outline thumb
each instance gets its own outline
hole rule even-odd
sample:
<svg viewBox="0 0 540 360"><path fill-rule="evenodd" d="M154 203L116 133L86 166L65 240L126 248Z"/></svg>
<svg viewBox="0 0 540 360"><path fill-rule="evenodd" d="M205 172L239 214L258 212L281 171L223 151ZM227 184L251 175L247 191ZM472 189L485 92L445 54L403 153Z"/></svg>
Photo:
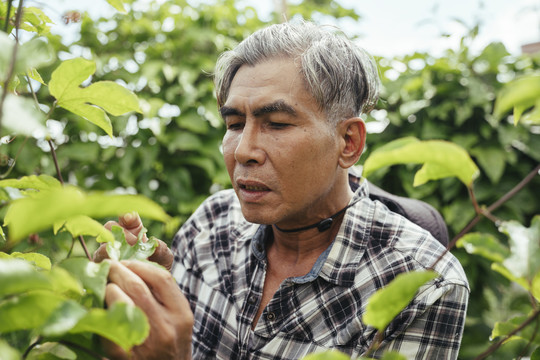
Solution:
<svg viewBox="0 0 540 360"><path fill-rule="evenodd" d="M140 231L144 229L144 226L140 217L137 212L131 212L119 217L119 223L123 228L137 237L138 237ZM145 233L143 236L143 242L147 242L147 237Z"/></svg>

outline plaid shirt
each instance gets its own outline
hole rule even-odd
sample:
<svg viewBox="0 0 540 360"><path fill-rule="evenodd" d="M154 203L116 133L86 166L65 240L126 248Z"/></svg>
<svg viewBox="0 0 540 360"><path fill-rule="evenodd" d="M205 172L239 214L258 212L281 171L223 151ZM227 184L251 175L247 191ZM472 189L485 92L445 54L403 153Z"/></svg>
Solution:
<svg viewBox="0 0 540 360"><path fill-rule="evenodd" d="M376 330L361 321L369 296L386 285L400 273L428 268L446 249L426 231L368 198L366 184L362 182L351 201L360 200L346 211L341 227L333 243L319 258L309 273L305 276L286 279L265 308L253 331L251 327L262 297L266 269L265 240L271 231L271 227L249 223L243 218L238 200L232 190L221 191L207 199L178 232L173 242L175 261L172 272L191 305L195 320L193 332L193 359L299 359L310 353L334 348L355 357L364 354L374 339ZM386 330L382 345L373 357L380 357L385 350L399 351L410 359L456 359L463 330L469 291L466 277L461 266L454 256L447 252L435 268L440 277L422 287L413 300L392 322Z"/></svg>

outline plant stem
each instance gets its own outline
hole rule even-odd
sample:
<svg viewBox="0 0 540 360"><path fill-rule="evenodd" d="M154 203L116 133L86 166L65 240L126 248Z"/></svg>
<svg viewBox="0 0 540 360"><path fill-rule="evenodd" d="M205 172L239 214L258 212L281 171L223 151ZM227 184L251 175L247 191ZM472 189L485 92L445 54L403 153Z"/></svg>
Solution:
<svg viewBox="0 0 540 360"><path fill-rule="evenodd" d="M57 174L57 176L61 184L64 185L64 181L62 177L58 162L56 154L52 140L48 139L50 140L47 140L51 150L51 152L56 170Z"/></svg>
<svg viewBox="0 0 540 360"><path fill-rule="evenodd" d="M6 75L6 79L3 86L2 93L0 100L0 133L1 133L4 103L7 96L9 83L10 83L14 73L17 54L18 48L18 32L22 15L23 9L23 4L24 0L20 0L19 5L17 11L15 27L16 31L15 32L16 41L14 45L9 68ZM8 19L5 20L8 21Z"/></svg>
<svg viewBox="0 0 540 360"><path fill-rule="evenodd" d="M61 173L56 154L52 140L49 139L48 141L55 166L58 178L62 185L64 185L65 184L63 179ZM87 258L91 261L92 261L92 257L89 252L85 242L84 238L81 234L78 238L78 239L84 251Z"/></svg>
<svg viewBox="0 0 540 360"><path fill-rule="evenodd" d="M26 359L29 354L33 348L40 344L43 338L41 336L39 337L38 337L36 341L33 343L27 348L22 356L22 358L23 360Z"/></svg>
<svg viewBox="0 0 540 360"><path fill-rule="evenodd" d="M466 234L485 216L484 212L491 213L503 204L510 199L527 185L531 181L539 174L540 170L540 164L538 164L528 175L513 188L504 195L498 200L491 205L484 211L476 215L474 219L467 224L449 243L445 252L444 251L429 269L433 269L437 263L441 260L446 253L455 246L458 240Z"/></svg>
<svg viewBox="0 0 540 360"><path fill-rule="evenodd" d="M528 318L519 326L504 337L504 338L493 344L485 351L473 360L481 360L492 354L494 352L512 336L516 334L527 326L537 318L540 314L540 310L535 310L532 315Z"/></svg>
<svg viewBox="0 0 540 360"><path fill-rule="evenodd" d="M6 13L6 17L4 26L4 30L2 30L6 33L8 32L9 24L10 14L13 0L8 0L8 4Z"/></svg>

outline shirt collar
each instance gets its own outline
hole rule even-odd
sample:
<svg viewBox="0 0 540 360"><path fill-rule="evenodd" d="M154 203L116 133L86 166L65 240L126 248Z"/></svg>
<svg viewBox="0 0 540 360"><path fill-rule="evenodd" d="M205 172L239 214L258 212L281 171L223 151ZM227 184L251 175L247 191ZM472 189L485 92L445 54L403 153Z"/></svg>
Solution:
<svg viewBox="0 0 540 360"><path fill-rule="evenodd" d="M331 283L348 287L353 285L359 262L363 256L369 233L370 227L366 225L373 215L373 208L369 206L367 182L363 178L350 171L349 176L350 181L359 185L349 203L357 202L346 211L340 228L333 242L319 257L310 272L303 276L289 279L296 283L304 283L315 280L318 276ZM251 248L253 254L260 261L266 262L265 244L272 231L270 225L260 225L253 237Z"/></svg>

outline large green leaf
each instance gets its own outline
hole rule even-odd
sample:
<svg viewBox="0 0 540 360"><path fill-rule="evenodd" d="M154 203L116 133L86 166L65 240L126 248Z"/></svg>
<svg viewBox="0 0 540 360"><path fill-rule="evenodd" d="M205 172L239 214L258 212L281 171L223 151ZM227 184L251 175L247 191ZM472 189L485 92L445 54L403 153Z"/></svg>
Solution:
<svg viewBox="0 0 540 360"><path fill-rule="evenodd" d="M49 228L59 222L66 221L80 215L85 215L94 218L102 218L108 216L116 216L134 211L138 212L141 216L162 221L167 221L169 217L160 206L149 199L139 195L110 195L103 193L93 193L87 194L77 188L71 186L67 186L62 188L40 193L34 196L15 200L10 205L5 217L5 222L9 228L8 236L11 241L16 242L29 235Z"/></svg>
<svg viewBox="0 0 540 360"><path fill-rule="evenodd" d="M114 238L110 231L105 228L102 224L91 218L87 216L83 215L78 215L66 220L63 226L73 237L77 237L81 235L87 235L91 236L98 237L104 242L110 242L114 241Z"/></svg>
<svg viewBox="0 0 540 360"><path fill-rule="evenodd" d="M511 109L518 109L514 113L514 123L518 122L523 111L535 105L540 97L540 75L535 74L522 77L508 83L499 94L495 103L494 114L499 117Z"/></svg>
<svg viewBox="0 0 540 360"><path fill-rule="evenodd" d="M50 259L46 256L42 254L33 252L27 253L14 252L9 254L0 252L0 259L22 259L40 268L47 270L51 270L51 263Z"/></svg>
<svg viewBox="0 0 540 360"><path fill-rule="evenodd" d="M62 336L69 332L88 312L88 311L85 307L74 301L68 300L63 303L53 311L41 327L39 333L45 336L55 337Z"/></svg>
<svg viewBox="0 0 540 360"><path fill-rule="evenodd" d="M19 189L24 189L47 190L56 189L62 186L60 182L55 178L48 175L31 175L29 176L24 176L18 179L10 179L0 180L0 187L11 187Z"/></svg>
<svg viewBox="0 0 540 360"><path fill-rule="evenodd" d="M34 266L27 262L21 259L0 259L0 298L7 295L17 294L31 290L40 289L52 289L52 284L46 272L38 272Z"/></svg>
<svg viewBox="0 0 540 360"><path fill-rule="evenodd" d="M385 287L377 291L369 298L366 310L363 316L363 321L366 325L370 325L379 330L384 330L389 323L409 304L420 287L429 281L437 277L436 273L432 271L414 271L400 274L390 283Z"/></svg>
<svg viewBox="0 0 540 360"><path fill-rule="evenodd" d="M509 280L518 284L528 291L530 290L530 286L528 280L524 277L518 277L514 275L512 271L511 271L502 264L500 263L494 263L491 265L491 269L499 273Z"/></svg>
<svg viewBox="0 0 540 360"><path fill-rule="evenodd" d="M540 214L533 218L530 229L515 221L509 221L503 222L498 229L509 236L510 248L511 255L503 262L504 266L511 271L513 275L519 278L524 277L531 280L540 269Z"/></svg>
<svg viewBox="0 0 540 360"><path fill-rule="evenodd" d="M139 345L145 340L149 333L149 325L146 317L143 311L132 305L124 303L114 303L111 307L106 310L102 309L92 309L71 329L70 333L75 333L88 332L95 333L112 341L121 346L123 349L128 350L135 345Z"/></svg>
<svg viewBox="0 0 540 360"><path fill-rule="evenodd" d="M0 317L2 320L0 323L0 333L12 332L12 331L33 329L41 326L53 312L57 308L67 299L63 296L50 291L42 290L36 290L29 292L14 296L0 303Z"/></svg>
<svg viewBox="0 0 540 360"><path fill-rule="evenodd" d="M479 255L491 261L497 262L501 262L508 257L510 253L509 249L502 245L496 237L490 234L484 233L469 233L460 238L457 243L457 247L465 249L469 254Z"/></svg>
<svg viewBox="0 0 540 360"><path fill-rule="evenodd" d="M110 258L114 260L128 260L132 259L139 260L144 260L153 254L158 245L157 240L152 236L147 242L143 242L143 234L147 232L145 228L144 231L140 231L137 242L133 245L128 244L125 238L124 229L118 226L113 226L112 231L115 241L107 243L107 252Z"/></svg>
<svg viewBox="0 0 540 360"><path fill-rule="evenodd" d="M8 344L5 340L1 339L0 340L0 349L1 359L4 360L20 360L21 358L21 354L15 349Z"/></svg>
<svg viewBox="0 0 540 360"><path fill-rule="evenodd" d="M421 185L430 180L435 180L451 176L455 176L469 188L472 184L473 180L478 176L479 172L477 167L463 148L455 144L449 142L436 140L424 141L420 141L414 138L405 138L396 140L378 149L371 154L365 162L364 167L364 175L367 177L376 170L384 167L399 164L406 164L410 163L423 164L423 166L417 173L414 180L414 186Z"/></svg>
<svg viewBox="0 0 540 360"><path fill-rule="evenodd" d="M82 117L103 129L108 135L112 136L112 128L110 120L104 111L106 111L114 115L120 115L132 111L140 111L138 100L135 94L115 82L107 81L97 82L85 88L78 87L80 84L94 73L96 69L95 62L81 58L77 58L65 61L53 72L49 86L50 93L57 99L58 106L62 107Z"/></svg>
<svg viewBox="0 0 540 360"><path fill-rule="evenodd" d="M50 342L45 342L33 348L28 355L27 360L84 360L77 357L77 354L66 346L58 343Z"/></svg>
<svg viewBox="0 0 540 360"><path fill-rule="evenodd" d="M87 294L94 297L96 306L102 306L104 302L105 291L107 282L107 278L110 266L109 262L94 263L85 258L71 258L63 261L59 264L60 267L66 270L81 282Z"/></svg>

